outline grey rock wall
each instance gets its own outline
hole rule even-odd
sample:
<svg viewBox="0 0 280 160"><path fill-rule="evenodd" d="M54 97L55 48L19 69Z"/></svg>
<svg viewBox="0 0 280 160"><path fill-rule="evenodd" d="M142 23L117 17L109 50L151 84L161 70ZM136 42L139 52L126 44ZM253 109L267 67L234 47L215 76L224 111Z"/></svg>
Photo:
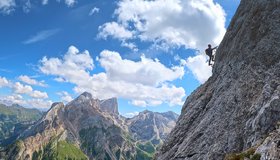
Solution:
<svg viewBox="0 0 280 160"><path fill-rule="evenodd" d="M191 160L222 160L227 154L241 152L249 148L259 146L275 128L276 124L280 119L280 33L280 0L241 0L241 3L217 52L216 59L213 69L213 74L206 83L201 86L188 97L183 107L181 115L167 142L163 146L158 154L157 159L168 160L178 159ZM269 146L269 139L265 142Z"/></svg>

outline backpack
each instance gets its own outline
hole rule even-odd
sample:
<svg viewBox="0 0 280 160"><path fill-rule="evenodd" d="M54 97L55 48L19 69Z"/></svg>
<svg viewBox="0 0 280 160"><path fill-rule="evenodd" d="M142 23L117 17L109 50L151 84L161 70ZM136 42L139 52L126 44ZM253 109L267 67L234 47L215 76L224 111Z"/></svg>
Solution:
<svg viewBox="0 0 280 160"><path fill-rule="evenodd" d="M212 50L210 49L206 49L205 51L206 55L211 56L211 54Z"/></svg>

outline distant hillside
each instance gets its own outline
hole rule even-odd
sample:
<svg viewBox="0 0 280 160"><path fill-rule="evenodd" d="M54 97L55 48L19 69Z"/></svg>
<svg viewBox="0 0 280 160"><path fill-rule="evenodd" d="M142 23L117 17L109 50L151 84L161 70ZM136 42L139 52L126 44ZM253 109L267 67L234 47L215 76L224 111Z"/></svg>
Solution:
<svg viewBox="0 0 280 160"><path fill-rule="evenodd" d="M0 147L11 143L16 139L18 135L30 126L31 124L40 119L43 113L36 109L28 109L18 105L7 106L3 104L0 104Z"/></svg>

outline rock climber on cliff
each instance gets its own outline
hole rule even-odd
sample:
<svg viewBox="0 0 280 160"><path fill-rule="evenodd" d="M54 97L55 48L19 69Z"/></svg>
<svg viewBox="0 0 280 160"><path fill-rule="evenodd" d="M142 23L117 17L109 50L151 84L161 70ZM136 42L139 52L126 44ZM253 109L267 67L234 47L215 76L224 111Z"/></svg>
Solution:
<svg viewBox="0 0 280 160"><path fill-rule="evenodd" d="M212 49L211 44L208 44L208 47L205 51L205 52L209 57L209 66L212 65L211 62L212 60L214 63L214 59L213 50L214 50L218 48L218 46L217 46L213 48Z"/></svg>

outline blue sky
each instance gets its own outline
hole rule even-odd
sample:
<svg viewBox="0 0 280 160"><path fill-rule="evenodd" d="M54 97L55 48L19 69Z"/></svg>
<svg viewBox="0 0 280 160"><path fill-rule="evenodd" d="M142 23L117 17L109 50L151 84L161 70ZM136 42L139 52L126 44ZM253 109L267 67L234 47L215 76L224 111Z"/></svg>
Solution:
<svg viewBox="0 0 280 160"><path fill-rule="evenodd" d="M219 44L239 3L239 0L191 0L187 1L179 0L156 0L152 1L138 0L123 0L115 1L93 0L38 1L32 0L0 0L0 101L7 104L18 103L24 106L45 109L49 107L52 102L61 101L66 103L84 91L91 92L94 97L101 99L113 97L118 97L120 114L129 116L146 109L159 112L172 111L180 113L182 105L188 95L211 75L211 67L207 66L207 58L203 52L208 43L215 45Z"/></svg>

